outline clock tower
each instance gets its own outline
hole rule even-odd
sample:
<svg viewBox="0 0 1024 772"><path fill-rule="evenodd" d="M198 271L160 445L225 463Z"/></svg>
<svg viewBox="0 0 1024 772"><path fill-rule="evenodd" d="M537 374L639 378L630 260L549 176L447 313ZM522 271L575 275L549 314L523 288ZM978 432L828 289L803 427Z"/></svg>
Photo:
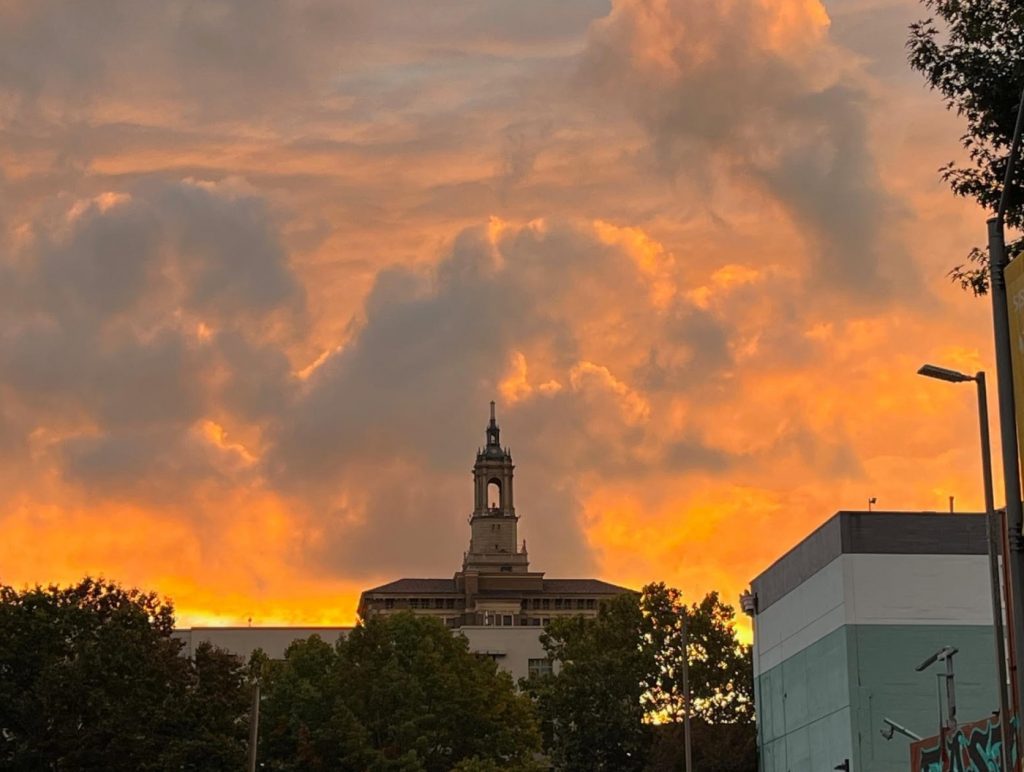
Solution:
<svg viewBox="0 0 1024 772"><path fill-rule="evenodd" d="M486 446L478 451L473 469L474 483L474 508L469 520L471 531L470 546L464 557L463 571L478 571L482 573L528 573L528 560L524 542L520 550L517 533L518 518L514 505L514 468L510 452L500 444L500 429L495 418L495 402L490 404L490 420L486 430Z"/></svg>

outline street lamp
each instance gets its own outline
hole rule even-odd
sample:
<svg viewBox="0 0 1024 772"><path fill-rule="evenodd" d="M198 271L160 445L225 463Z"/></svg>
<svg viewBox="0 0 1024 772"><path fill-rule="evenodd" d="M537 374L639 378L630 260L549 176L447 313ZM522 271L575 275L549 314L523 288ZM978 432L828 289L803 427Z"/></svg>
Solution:
<svg viewBox="0 0 1024 772"><path fill-rule="evenodd" d="M997 533L1001 533L1001 528L996 521L992 476L992 462L990 444L985 372L979 371L973 376L946 368L925 364L917 371L920 375L952 383L976 382L977 392L987 530L991 596L998 676L998 692L1000 708L1002 761L1003 769L1008 771L1006 748L1013 731L1007 693L1008 687L1006 653L1002 620L1002 607L998 558Z"/></svg>

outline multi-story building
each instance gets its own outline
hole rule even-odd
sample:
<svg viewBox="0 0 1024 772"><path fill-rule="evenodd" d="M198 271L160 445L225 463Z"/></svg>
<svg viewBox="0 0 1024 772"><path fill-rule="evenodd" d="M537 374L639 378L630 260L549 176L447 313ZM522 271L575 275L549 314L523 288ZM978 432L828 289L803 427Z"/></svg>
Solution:
<svg viewBox="0 0 1024 772"><path fill-rule="evenodd" d="M478 451L473 469L474 507L469 519L470 541L461 568L450 578L403 578L363 592L359 605L360 616L406 610L439 617L451 628L459 629L477 627L543 627L553 618L570 615L596 616L599 603L630 590L596 579L547 579L543 572L531 571L525 541L519 543L517 527L519 519L514 504L514 467L510 452L502 447L492 401L490 421L486 429L486 445Z"/></svg>
<svg viewBox="0 0 1024 772"><path fill-rule="evenodd" d="M939 717L945 714L944 662L917 670L930 656L947 647L956 648L954 678L958 721L964 723L988 718L999 706L985 517L980 515L894 512L839 512L756 577L742 603L754 621L754 670L760 763L763 772L819 772L848 765L849 772L895 772L908 769L911 759L909 738L892 732L886 718L925 738L939 733Z"/></svg>

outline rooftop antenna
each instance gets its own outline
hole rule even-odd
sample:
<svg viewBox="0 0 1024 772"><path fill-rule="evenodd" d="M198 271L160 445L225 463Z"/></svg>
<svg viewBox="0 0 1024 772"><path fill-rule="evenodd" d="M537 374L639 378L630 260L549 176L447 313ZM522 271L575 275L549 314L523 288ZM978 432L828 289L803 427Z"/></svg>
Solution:
<svg viewBox="0 0 1024 772"><path fill-rule="evenodd" d="M875 497L871 497L867 499L868 508L868 512L874 511L872 509L873 505L877 503L877 498Z"/></svg>
<svg viewBox="0 0 1024 772"><path fill-rule="evenodd" d="M950 514L954 514L955 510L954 509L954 496L950 494L949 499L949 510Z"/></svg>

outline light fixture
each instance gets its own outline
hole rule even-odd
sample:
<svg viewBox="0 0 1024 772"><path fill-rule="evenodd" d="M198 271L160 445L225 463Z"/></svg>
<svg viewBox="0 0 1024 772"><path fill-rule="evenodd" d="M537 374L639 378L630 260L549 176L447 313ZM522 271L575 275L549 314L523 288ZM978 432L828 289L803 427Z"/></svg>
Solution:
<svg viewBox="0 0 1024 772"><path fill-rule="evenodd" d="M929 364L925 364L917 371L919 375L949 382L959 383L962 382L968 382L976 380L975 376L968 375L957 371Z"/></svg>

